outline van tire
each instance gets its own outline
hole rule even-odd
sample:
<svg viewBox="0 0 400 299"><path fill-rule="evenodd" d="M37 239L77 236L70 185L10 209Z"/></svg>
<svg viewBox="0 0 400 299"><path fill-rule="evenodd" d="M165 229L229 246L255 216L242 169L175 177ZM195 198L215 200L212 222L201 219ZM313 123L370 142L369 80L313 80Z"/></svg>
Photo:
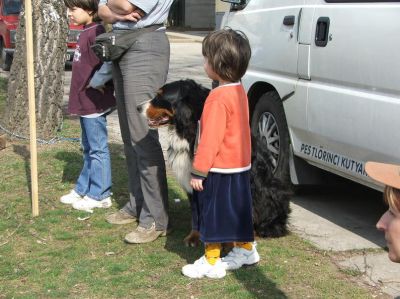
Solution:
<svg viewBox="0 0 400 299"><path fill-rule="evenodd" d="M289 159L290 142L286 118L283 108L282 102L278 94L274 91L269 91L261 96L256 105L252 114L251 127L252 135L256 138L263 138L267 142L269 151L272 154L270 159L273 169L273 176L285 184L290 184ZM262 128L258 129L260 124ZM265 124L269 125L264 128ZM267 130L271 129L272 125L272 131Z"/></svg>

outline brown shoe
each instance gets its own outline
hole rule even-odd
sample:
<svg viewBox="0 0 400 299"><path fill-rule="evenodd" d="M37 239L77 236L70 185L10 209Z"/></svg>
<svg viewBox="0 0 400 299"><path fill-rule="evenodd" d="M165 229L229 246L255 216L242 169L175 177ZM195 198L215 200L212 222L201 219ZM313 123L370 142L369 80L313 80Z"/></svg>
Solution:
<svg viewBox="0 0 400 299"><path fill-rule="evenodd" d="M111 224L119 224L117 225L128 224L137 221L136 217L131 215L122 209L112 214L106 216L106 221Z"/></svg>
<svg viewBox="0 0 400 299"><path fill-rule="evenodd" d="M157 239L158 237L167 235L167 231L163 230L156 230L155 228L155 224L154 221L152 225L150 228L146 228L139 226L134 231L130 233L125 236L125 241L128 243L136 244L145 243L151 242Z"/></svg>

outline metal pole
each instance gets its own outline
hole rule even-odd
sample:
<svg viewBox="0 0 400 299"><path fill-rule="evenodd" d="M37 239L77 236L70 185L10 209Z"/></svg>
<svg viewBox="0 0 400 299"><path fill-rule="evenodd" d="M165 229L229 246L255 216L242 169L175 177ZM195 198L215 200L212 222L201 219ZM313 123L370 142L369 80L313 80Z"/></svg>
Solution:
<svg viewBox="0 0 400 299"><path fill-rule="evenodd" d="M32 213L33 217L39 216L38 189L37 157L36 128L36 118L34 78L33 42L32 21L32 5L31 0L25 0L25 10L26 32L26 47L27 69L28 92L29 108L30 137L31 182L32 204Z"/></svg>

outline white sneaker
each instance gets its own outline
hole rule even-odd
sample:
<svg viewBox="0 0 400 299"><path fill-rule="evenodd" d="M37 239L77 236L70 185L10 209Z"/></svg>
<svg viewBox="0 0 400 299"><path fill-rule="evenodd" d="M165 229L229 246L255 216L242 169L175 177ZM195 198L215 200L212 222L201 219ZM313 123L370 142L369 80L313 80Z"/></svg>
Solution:
<svg viewBox="0 0 400 299"><path fill-rule="evenodd" d="M111 198L109 197L99 201L91 198L87 196L84 197L84 198L80 200L73 203L72 206L74 209L81 210L92 213L94 208L108 208L112 206Z"/></svg>
<svg viewBox="0 0 400 299"><path fill-rule="evenodd" d="M182 274L190 278L201 278L205 276L211 278L223 278L226 274L225 268L223 266L220 259L219 258L215 265L213 265L209 264L204 255L201 258L194 262L194 264L189 264L182 267Z"/></svg>
<svg viewBox="0 0 400 299"><path fill-rule="evenodd" d="M222 264L225 268L227 270L233 270L241 268L244 265L252 265L258 263L260 259L260 257L256 249L256 247L253 243L253 247L250 251L243 248L238 247L234 247L228 254L228 255L223 258L222 259Z"/></svg>
<svg viewBox="0 0 400 299"><path fill-rule="evenodd" d="M83 197L78 194L75 190L71 190L68 194L61 196L60 201L61 203L68 204L72 204L77 201L83 199Z"/></svg>

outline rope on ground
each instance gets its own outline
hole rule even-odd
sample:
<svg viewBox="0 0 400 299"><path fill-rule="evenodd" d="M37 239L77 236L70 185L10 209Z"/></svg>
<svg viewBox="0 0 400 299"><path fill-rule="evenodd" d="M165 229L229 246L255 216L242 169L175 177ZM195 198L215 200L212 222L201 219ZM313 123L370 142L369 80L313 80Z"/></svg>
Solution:
<svg viewBox="0 0 400 299"><path fill-rule="evenodd" d="M57 136L50 139L51 140L46 140L38 138L36 139L39 144L46 145L54 144L58 142L64 141L75 142L79 142L80 140L80 138L76 138L62 137ZM0 124L0 129L9 135L15 137L19 139L28 140L29 140L29 138L25 136L20 135L12 132L5 128Z"/></svg>

